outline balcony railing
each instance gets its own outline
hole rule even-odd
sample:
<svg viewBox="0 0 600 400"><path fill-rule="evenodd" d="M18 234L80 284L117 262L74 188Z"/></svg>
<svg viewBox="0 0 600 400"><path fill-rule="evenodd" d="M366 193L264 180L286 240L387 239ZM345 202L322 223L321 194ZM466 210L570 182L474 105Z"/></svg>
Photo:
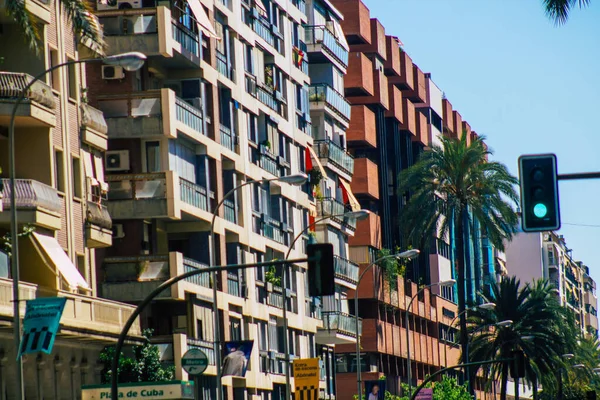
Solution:
<svg viewBox="0 0 600 400"><path fill-rule="evenodd" d="M295 67L299 69L307 75L309 74L309 65L308 61L306 44L300 42L298 47L292 46L293 63ZM304 53L302 58L300 61L300 53Z"/></svg>
<svg viewBox="0 0 600 400"><path fill-rule="evenodd" d="M337 311L322 311L323 327L324 330L333 331L337 331L341 333L346 335L355 337L357 336L356 327L356 320L354 316ZM362 320L363 319L359 318L359 330L358 334L362 334Z"/></svg>
<svg viewBox="0 0 600 400"><path fill-rule="evenodd" d="M323 49L346 67L348 66L348 52L340 43L337 39L326 27L321 25L322 26L305 26L306 43L309 45L314 45L321 44Z"/></svg>
<svg viewBox="0 0 600 400"><path fill-rule="evenodd" d="M195 56L200 57L199 35L191 31L187 28L179 23L175 20L172 20L172 26L173 38L176 42L180 43L181 47L189 52Z"/></svg>
<svg viewBox="0 0 600 400"><path fill-rule="evenodd" d="M155 199L162 199L166 198L166 177L164 172L160 173L125 174L113 175L107 175L106 178L109 184L108 200Z"/></svg>
<svg viewBox="0 0 600 400"><path fill-rule="evenodd" d="M306 5L305 0L291 0L292 4L303 14L306 14Z"/></svg>
<svg viewBox="0 0 600 400"><path fill-rule="evenodd" d="M314 141L313 148L319 157L325 159L352 176L354 169L354 158L342 148L329 139L326 140L318 140Z"/></svg>
<svg viewBox="0 0 600 400"><path fill-rule="evenodd" d="M266 171L276 176L280 176L280 172L277 163L275 155L270 152L266 146L260 144L260 151L259 166Z"/></svg>
<svg viewBox="0 0 600 400"><path fill-rule="evenodd" d="M210 273L203 273L187 278L186 281L204 287L211 288ZM189 271L208 268L208 265L202 263L185 257L183 259L184 273L191 272Z"/></svg>
<svg viewBox="0 0 600 400"><path fill-rule="evenodd" d="M81 103L81 126L92 129L100 133L105 134L107 133L108 129L106 121L102 112L86 103Z"/></svg>
<svg viewBox="0 0 600 400"><path fill-rule="evenodd" d="M222 124L221 123L219 128L220 130L221 145L225 147L230 150L235 152L235 142L230 128Z"/></svg>
<svg viewBox="0 0 600 400"><path fill-rule="evenodd" d="M209 206L208 194L207 189L194 183L180 177L180 197L182 201L195 207L205 211L209 211L208 204Z"/></svg>
<svg viewBox="0 0 600 400"><path fill-rule="evenodd" d="M224 210L224 216L226 220L237 224L237 208L235 202L231 200L227 199L226 198L223 202Z"/></svg>
<svg viewBox="0 0 600 400"><path fill-rule="evenodd" d="M336 255L334 258L334 271L335 277L353 284L357 284L359 275L359 266L351 261L343 258Z"/></svg>
<svg viewBox="0 0 600 400"><path fill-rule="evenodd" d="M220 74L233 81L234 79L234 70L232 66L228 66L227 59L227 57L223 54L218 51L216 51L216 62L217 70Z"/></svg>
<svg viewBox="0 0 600 400"><path fill-rule="evenodd" d="M56 189L37 181L29 179L17 179L15 182L15 197L17 210L24 210L42 208L55 213L61 212L61 202ZM11 187L8 179L0 179L2 189L2 204L5 211L11 208L10 198L11 192Z"/></svg>
<svg viewBox="0 0 600 400"><path fill-rule="evenodd" d="M263 224L263 232L264 236L268 238L281 244L286 244L286 234L280 227L281 223L278 221L268 216L265 216L265 220Z"/></svg>
<svg viewBox="0 0 600 400"><path fill-rule="evenodd" d="M331 219L346 226L347 228L355 230L356 228L356 218L349 218L341 217L341 215L352 210L340 202L333 198L324 198L317 203L317 209L319 216L323 217L332 216Z"/></svg>
<svg viewBox="0 0 600 400"><path fill-rule="evenodd" d="M310 85L309 92L309 101L319 103L324 102L328 105L339 115L349 122L351 114L351 105L344 97L344 96L327 84L319 83L321 84L316 84Z"/></svg>
<svg viewBox="0 0 600 400"><path fill-rule="evenodd" d="M197 339L187 338L187 345L189 349L198 349L203 351L207 355L209 365L215 365L216 361L213 342Z"/></svg>
<svg viewBox="0 0 600 400"><path fill-rule="evenodd" d="M287 107L283 99L284 98L277 98L276 92L263 86L260 84L255 82L256 88L256 96L259 100L263 104L275 111L282 117L287 118Z"/></svg>
<svg viewBox="0 0 600 400"><path fill-rule="evenodd" d="M87 212L86 221L90 224L98 226L102 228L108 229L112 229L112 220L106 207L102 204L96 203L98 202L88 201L87 204Z"/></svg>
<svg viewBox="0 0 600 400"><path fill-rule="evenodd" d="M259 16L259 17L254 19L253 28L254 31L269 44L274 47L275 45L275 38L271 30L271 23L263 18Z"/></svg>
<svg viewBox="0 0 600 400"><path fill-rule="evenodd" d="M34 78L30 75L25 73L5 72L0 72L0 101L9 100L16 100L21 94L24 89ZM55 108L55 100L51 87L38 79L29 89L25 96L27 100L38 103L48 108L53 109Z"/></svg>
<svg viewBox="0 0 600 400"><path fill-rule="evenodd" d="M270 305L274 307L282 309L283 307L283 297L282 293L273 292L269 292L268 294L267 301L268 305Z"/></svg>
<svg viewBox="0 0 600 400"><path fill-rule="evenodd" d="M183 123L187 126L193 129L201 134L204 134L203 124L202 111L195 107L189 104L185 101L179 98L176 98L176 116L177 120Z"/></svg>

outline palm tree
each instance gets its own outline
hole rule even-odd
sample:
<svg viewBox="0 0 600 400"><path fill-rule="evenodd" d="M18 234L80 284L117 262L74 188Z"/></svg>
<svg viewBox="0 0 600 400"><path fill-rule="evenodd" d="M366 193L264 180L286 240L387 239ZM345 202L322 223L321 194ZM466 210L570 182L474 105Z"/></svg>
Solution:
<svg viewBox="0 0 600 400"><path fill-rule="evenodd" d="M69 20L72 24L75 31L78 34L84 39L89 39L97 48L102 48L103 44L102 31L98 19L93 13L86 0L60 0L63 7ZM26 0L6 0L7 13L20 27L23 33L28 46L34 51L39 52L39 43L41 36L40 23L32 13L26 9Z"/></svg>
<svg viewBox="0 0 600 400"><path fill-rule="evenodd" d="M579 6L581 8L588 6L590 4L590 0L542 0L545 8L546 14L558 24L564 24L568 19L569 13L575 6Z"/></svg>
<svg viewBox="0 0 600 400"><path fill-rule="evenodd" d="M441 138L442 145L423 152L416 164L401 173L399 179L400 194L409 193L410 197L408 202L401 212L400 219L410 243L425 247L436 234L454 239L456 247L455 268L458 280L458 298L461 332L460 341L463 353L467 356L467 328L465 314L465 246L468 241L466 235L475 217L491 243L498 249L504 249L504 239L512 239L518 220L511 203L516 203L518 199L514 186L519 182L502 163L488 161L488 156L492 154L484 143L484 137L475 137L468 146L465 132L460 140L445 137Z"/></svg>
<svg viewBox="0 0 600 400"><path fill-rule="evenodd" d="M561 306L553 290L553 286L543 279L521 287L520 281L513 277L492 286L492 292L489 299L484 296L485 301L495 302L496 307L490 310L474 309L468 317L468 331L471 335L469 347L471 361L478 361L513 358L513 351L522 351L525 356L525 381L536 387L538 378L550 382L562 360L561 355L570 352L575 344L575 337L567 309ZM485 376L489 376L496 380L501 379L501 400L506 399L509 364L504 361L484 368ZM513 321L511 326L498 326L499 321Z"/></svg>

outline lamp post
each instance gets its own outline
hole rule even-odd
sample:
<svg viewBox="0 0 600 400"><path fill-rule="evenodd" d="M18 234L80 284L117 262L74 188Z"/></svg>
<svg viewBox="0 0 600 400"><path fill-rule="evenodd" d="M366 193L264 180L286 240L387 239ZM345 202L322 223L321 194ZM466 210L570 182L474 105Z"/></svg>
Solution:
<svg viewBox="0 0 600 400"><path fill-rule="evenodd" d="M380 262L386 259L392 258L403 259L412 259L420 254L420 250L416 249L412 249L400 253L384 256L377 259L368 265L362 272L357 282L354 297L355 328L357 336L356 347L356 357L355 361L357 366L357 374L358 400L362 400L361 364L360 359L360 340L361 336L359 333L359 329L358 290L360 283L367 272Z"/></svg>
<svg viewBox="0 0 600 400"><path fill-rule="evenodd" d="M558 400L563 400L563 382L562 377L566 367L564 366L558 369ZM575 355L571 353L567 353L562 355L562 356L565 360L569 360L574 359Z"/></svg>
<svg viewBox="0 0 600 400"><path fill-rule="evenodd" d="M456 280L452 279L448 280L430 284L423 287L414 295L412 297L405 311L405 324L407 347L407 371L409 394L412 389L412 380L411 361L409 327L409 314L412 303L425 289L435 286L447 287L456 285Z"/></svg>
<svg viewBox="0 0 600 400"><path fill-rule="evenodd" d="M34 77L21 91L12 109L9 125L9 176L10 198L11 209L10 213L11 223L10 231L11 245L11 273L13 285L13 308L14 342L17 352L20 347L20 333L21 328L20 324L19 293L19 267L18 224L16 206L16 196L15 183L16 179L15 152L15 119L18 108L23 102L29 89L37 82L43 78L49 73L61 67L70 65L94 62L102 62L109 65L121 66L128 71L135 71L142 67L146 59L144 54L137 52L130 52L102 58L87 59L71 61L53 66ZM22 361L19 356L16 361L16 379L15 386L17 391L16 398L20 400L24 398Z"/></svg>
<svg viewBox="0 0 600 400"><path fill-rule="evenodd" d="M216 252L215 231L214 227L217 215L219 209L226 199L240 189L251 184L259 184L277 181L286 183L297 186L304 184L307 180L307 175L301 173L273 178L268 178L257 180L253 180L247 181L233 188L226 193L213 209L213 214L211 222L210 233L211 251L209 256L211 266L216 266ZM220 336L220 321L218 305L217 273L214 270L211 274L212 283L213 301L214 340L215 364L216 368L217 394L216 400L222 400L223 395L221 377L222 379Z"/></svg>
<svg viewBox="0 0 600 400"><path fill-rule="evenodd" d="M286 376L285 399L291 399L291 393L290 380L291 382L290 369L288 334L287 305L287 291L284 289L284 297L282 313L284 337L283 340L286 365ZM285 256L285 260L289 259L290 254L297 240L307 231L321 222L328 219L336 217L341 217L354 218L357 220L362 220L368 218L369 214L369 210L358 210L340 214L330 215L319 219L308 225L293 239L289 246L288 251ZM284 263L282 266L282 279L283 285L285 285L287 274L288 264Z"/></svg>

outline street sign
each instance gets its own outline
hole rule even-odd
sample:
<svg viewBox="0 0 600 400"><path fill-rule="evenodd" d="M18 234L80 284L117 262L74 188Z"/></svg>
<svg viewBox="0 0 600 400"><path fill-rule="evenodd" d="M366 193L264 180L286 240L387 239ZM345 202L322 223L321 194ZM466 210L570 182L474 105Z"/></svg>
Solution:
<svg viewBox="0 0 600 400"><path fill-rule="evenodd" d="M424 388L419 392L415 398L415 400L432 400L433 398L433 389L429 388Z"/></svg>
<svg viewBox="0 0 600 400"><path fill-rule="evenodd" d="M23 326L23 334L17 358L21 357L22 354L42 352L47 354L51 354L56 334L59 328L62 315L66 302L66 298L50 297L27 300L26 305L26 311Z"/></svg>
<svg viewBox="0 0 600 400"><path fill-rule="evenodd" d="M191 349L186 352L182 358L182 367L188 374L193 376L200 375L207 369L208 365L208 358L206 354L202 351L198 349Z"/></svg>
<svg viewBox="0 0 600 400"><path fill-rule="evenodd" d="M293 360L293 368L295 387L295 400L317 400L319 395L320 365L320 358L310 358L308 359L297 359Z"/></svg>

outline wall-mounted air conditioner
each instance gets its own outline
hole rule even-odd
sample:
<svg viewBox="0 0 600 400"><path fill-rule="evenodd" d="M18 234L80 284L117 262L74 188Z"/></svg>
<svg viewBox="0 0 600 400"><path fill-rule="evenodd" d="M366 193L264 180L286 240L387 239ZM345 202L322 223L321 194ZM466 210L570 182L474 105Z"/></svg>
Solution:
<svg viewBox="0 0 600 400"><path fill-rule="evenodd" d="M102 78L106 80L111 80L122 79L126 76L125 75L123 67L119 66L103 65L102 68Z"/></svg>
<svg viewBox="0 0 600 400"><path fill-rule="evenodd" d="M137 9L142 8L142 4L141 0L97 0L97 10L100 11L106 10L127 9Z"/></svg>
<svg viewBox="0 0 600 400"><path fill-rule="evenodd" d="M107 151L105 159L105 171L125 171L130 169L129 152L128 150L119 150L117 151Z"/></svg>

